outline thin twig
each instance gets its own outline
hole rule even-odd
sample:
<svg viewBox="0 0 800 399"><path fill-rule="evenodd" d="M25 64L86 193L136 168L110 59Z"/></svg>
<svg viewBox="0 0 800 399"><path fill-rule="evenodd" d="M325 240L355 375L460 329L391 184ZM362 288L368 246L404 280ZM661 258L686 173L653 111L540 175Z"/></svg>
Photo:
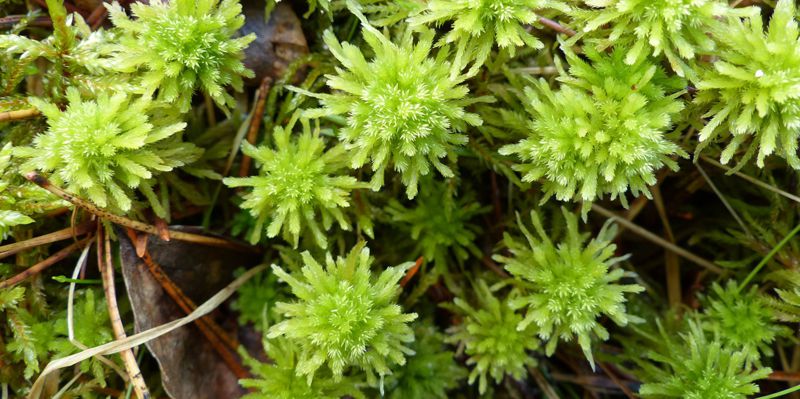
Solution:
<svg viewBox="0 0 800 399"><path fill-rule="evenodd" d="M214 103L211 97L208 93L204 92L203 95L207 121L208 126L211 127L215 126L217 124Z"/></svg>
<svg viewBox="0 0 800 399"><path fill-rule="evenodd" d="M36 172L31 172L24 175L27 179L76 206L80 207L100 218L107 220L125 227L155 235L159 235L159 229L155 226L129 219L123 216L116 215L101 209L87 201L67 192L60 188L53 185L44 177ZM259 248L251 246L239 244L225 239L190 233L172 230L169 230L170 238L209 246L228 248L256 253L260 252Z"/></svg>
<svg viewBox="0 0 800 399"><path fill-rule="evenodd" d="M21 15L12 15L4 17L0 17L0 29L8 29L13 27L20 23L23 19L27 19L29 16ZM27 26L40 27L52 27L52 22L49 16L41 16L27 21Z"/></svg>
<svg viewBox="0 0 800 399"><path fill-rule="evenodd" d="M69 285L67 301L67 331L68 341L81 350L89 348L75 338L74 329L74 297L76 285L74 281L78 276L79 272L84 268L93 239L91 239L85 246L73 271L72 276L73 281ZM97 357L99 361L113 370L127 383L129 378L125 371L121 369L118 365L104 356L101 355Z"/></svg>
<svg viewBox="0 0 800 399"><path fill-rule="evenodd" d="M527 368L530 374L534 379L537 384L544 394L547 399L559 399L559 395L555 391L554 389L541 372L538 368L532 366L528 366Z"/></svg>
<svg viewBox="0 0 800 399"><path fill-rule="evenodd" d="M196 325L200 331L231 370L239 379L249 377L249 373L243 368L241 364L236 358L234 354L238 345L210 316L205 316L196 320ZM197 306L166 274L160 266L152 258L152 257L146 249L141 257L151 274L161 286L172 300L188 315L195 310ZM127 236L134 243L137 241L138 237L135 231L131 229L126 229Z"/></svg>
<svg viewBox="0 0 800 399"><path fill-rule="evenodd" d="M768 380L777 381L795 382L800 383L800 373L796 372L775 371L770 374L767 378Z"/></svg>
<svg viewBox="0 0 800 399"><path fill-rule="evenodd" d="M629 387L624 384L610 369L609 367L602 362L598 362L598 364L605 373L623 392L629 399L636 399L636 397Z"/></svg>
<svg viewBox="0 0 800 399"><path fill-rule="evenodd" d="M263 117L266 100L273 80L269 77L265 77L262 81L257 93L257 100L253 112L253 117L250 121L249 128L246 139L251 145L255 145L258 133ZM244 154L242 158L239 173L240 177L248 176L252 160L250 156Z"/></svg>
<svg viewBox="0 0 800 399"><path fill-rule="evenodd" d="M699 157L708 163L718 167L743 179L762 188L766 189L798 203L800 203L800 197L792 194L745 174L738 171L732 171L732 169L722 164L711 158L704 156Z"/></svg>
<svg viewBox="0 0 800 399"><path fill-rule="evenodd" d="M71 238L75 239L79 236L93 230L95 222L88 222L74 227L70 227L40 236L6 245L0 247L0 259L7 257L27 249Z"/></svg>
<svg viewBox="0 0 800 399"><path fill-rule="evenodd" d="M20 120L31 118L40 114L40 110L33 108L28 109L0 112L0 122L4 122Z"/></svg>
<svg viewBox="0 0 800 399"><path fill-rule="evenodd" d="M547 27L555 31L566 35L571 37L577 34L575 31L569 28L565 27L559 23L553 20L543 17L539 17L538 22Z"/></svg>
<svg viewBox="0 0 800 399"><path fill-rule="evenodd" d="M189 315L135 334L121 340L117 340L82 351L78 353L50 361L40 373L32 385L27 396L28 399L37 399L41 398L42 391L49 376L55 371L72 366L97 355L104 355L117 353L123 350L137 346L158 338L208 314L233 295L236 290L249 279L266 269L267 265L261 265L247 271L210 298Z"/></svg>
<svg viewBox="0 0 800 399"><path fill-rule="evenodd" d="M67 391L83 374L82 372L78 372L75 376L64 385L59 391L55 393L51 399L60 399Z"/></svg>
<svg viewBox="0 0 800 399"><path fill-rule="evenodd" d="M502 278L509 278L510 276L506 271L495 263L492 259L487 256L483 256L481 259L481 262L496 274Z"/></svg>
<svg viewBox="0 0 800 399"><path fill-rule="evenodd" d="M102 224L98 224L97 245L98 266L102 277L105 296L110 320L115 338L115 340L121 340L127 338L122 322L117 303L111 254L110 240L107 234L104 234ZM142 399L150 399L150 393L137 363L132 348L119 352L122 359L137 398Z"/></svg>
<svg viewBox="0 0 800 399"><path fill-rule="evenodd" d="M86 238L73 243L57 252L46 259L32 266L20 273L6 280L0 281L0 289L11 287L23 281L28 278L41 272L56 263L62 260L77 249L81 248L87 243L90 238Z"/></svg>
<svg viewBox="0 0 800 399"><path fill-rule="evenodd" d="M725 273L724 269L710 261L703 258L662 238L655 234L631 222L596 204L592 204L592 210L606 217L615 221L626 228L646 239L673 252L682 257L717 274L721 274Z"/></svg>
<svg viewBox="0 0 800 399"><path fill-rule="evenodd" d="M108 10L102 3L96 7L88 17L86 20L87 24L93 29L91 30L96 30L103 24L108 14Z"/></svg>
<svg viewBox="0 0 800 399"><path fill-rule="evenodd" d="M66 9L70 14L73 13L78 13L82 15L80 16L84 16L80 9L76 7L76 6L69 2L64 2L63 4ZM42 7L49 10L46 0L33 0Z"/></svg>
<svg viewBox="0 0 800 399"><path fill-rule="evenodd" d="M665 269L668 300L671 307L675 309L682 303L682 297L680 275L680 267L677 255L673 252L669 251L665 251ZM660 185L654 185L651 190L656 208L663 225L666 238L674 245L676 240L670 224L666 209L660 189Z"/></svg>
<svg viewBox="0 0 800 399"><path fill-rule="evenodd" d="M424 258L420 256L416 261L414 265L408 270L402 279L399 283L401 287L405 287L410 280L414 277L419 270L424 261Z"/></svg>

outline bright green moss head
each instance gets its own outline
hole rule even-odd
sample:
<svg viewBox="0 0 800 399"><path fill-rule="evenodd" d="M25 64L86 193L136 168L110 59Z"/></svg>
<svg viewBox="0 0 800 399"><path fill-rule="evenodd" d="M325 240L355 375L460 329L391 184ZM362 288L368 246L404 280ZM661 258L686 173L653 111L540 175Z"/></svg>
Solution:
<svg viewBox="0 0 800 399"><path fill-rule="evenodd" d="M335 220L343 230L349 230L349 221L342 209L350 206L350 190L364 186L353 177L345 174L347 158L344 148L340 145L326 150L324 139L308 130L294 139L288 129L277 127L274 132L275 149L265 146L255 147L244 141L243 152L257 161L260 175L243 178L224 178L224 183L231 187L252 187L252 191L244 195L244 201L240 207L249 210L256 222L249 240L253 243L258 242L264 229L268 237L274 237L282 232L283 237L297 247L301 233L306 230L310 231L317 244L323 248L328 247L325 233Z"/></svg>
<svg viewBox="0 0 800 399"><path fill-rule="evenodd" d="M47 117L48 130L34 138L32 147L15 149L18 156L28 158L22 170L39 170L50 174L51 180L79 196L86 197L97 205L115 211L128 212L132 206L133 189L149 190L149 180L157 174L169 171L196 160L203 152L193 144L180 142L179 137L186 124L163 114L146 98L133 98L125 93L101 93L95 100L84 100L76 89L70 88L67 92L68 105L63 111L54 104L33 97L29 101Z"/></svg>
<svg viewBox="0 0 800 399"><path fill-rule="evenodd" d="M732 279L724 288L716 283L711 287L714 294L710 299L705 312L708 318L703 327L718 335L723 345L741 352L745 355L745 360L748 365L752 363L759 364L762 356L769 357L773 355L772 345L777 338L792 334L787 327L778 324L774 312L769 306L766 300L757 290L757 285L746 291L741 290L739 285Z"/></svg>
<svg viewBox="0 0 800 399"><path fill-rule="evenodd" d="M667 59L674 70L681 76L694 77L693 68L686 62L693 60L698 53L705 54L714 49L714 42L707 34L720 16L746 14L749 10L734 10L723 0L584 0L590 9L582 9L575 13L577 22L589 36L589 41L598 43L599 47L622 46L628 48L625 60L627 64L634 64L641 55L650 54L657 56L663 54ZM594 35L595 31L602 31L602 34Z"/></svg>
<svg viewBox="0 0 800 399"><path fill-rule="evenodd" d="M454 59L455 66L462 69L469 61L474 61L473 71L484 64L494 46L507 51L513 56L517 47L525 46L536 49L544 48L543 43L529 32L530 25L538 23L537 10L551 8L566 12L571 8L560 0L432 0L427 3L427 10L419 16L413 17L410 21L413 25L426 24L434 24L438 26L448 22L452 23L450 31L442 38L441 43L456 43L457 49Z"/></svg>
<svg viewBox="0 0 800 399"><path fill-rule="evenodd" d="M524 242L506 233L504 241L511 253L511 257L495 256L496 260L505 264L505 268L514 276L524 282L526 288L522 295L511 300L508 304L515 309L526 309L526 315L516 328L523 329L534 323L537 327L538 336L547 341L546 354L551 356L560 340L571 340L576 337L587 359L594 365L591 348L592 336L605 340L609 339L609 333L600 323L602 317L608 317L621 327L639 319L626 313L625 304L625 294L641 292L644 288L636 284L623 285L615 283L626 274L622 269L612 267L624 258L613 257L616 247L612 242L616 234L615 225L605 225L596 238L586 243L587 235L578 231L577 216L562 209L566 223L566 235L560 243L552 243L535 211L530 214L537 236L531 234L520 219L518 223L524 237Z"/></svg>
<svg viewBox="0 0 800 399"><path fill-rule="evenodd" d="M245 363L253 373L253 377L239 380L242 386L252 391L241 399L340 399L345 396L362 399L364 395L356 388L357 381L347 378L335 380L329 372L319 373L314 380L309 383L304 377L297 375L296 368L298 363L299 351L298 346L286 339L279 338L274 340L265 340L265 350L271 361L267 363L261 362L248 355L244 349L240 352Z"/></svg>
<svg viewBox="0 0 800 399"><path fill-rule="evenodd" d="M374 52L374 57L368 61L358 47L348 43L339 43L331 31L325 32L324 39L330 50L342 66L335 75L328 76L328 85L336 91L332 94L308 94L319 98L324 108L307 111L309 116L347 115L347 124L338 133L350 152L352 167L357 168L369 163L374 173L371 184L376 191L383 185L385 169L392 168L399 173L409 199L417 194L418 180L435 169L444 177L453 177L453 172L442 160L456 161L456 149L468 141L467 136L461 133L470 125L481 125L481 119L475 114L464 111L464 107L480 100L467 97L468 89L462 82L467 78L463 75L452 75L453 70L445 51L440 51L435 59L430 57L434 31L424 30L415 44L412 32L407 30L397 45L369 25L362 30L364 39Z"/></svg>
<svg viewBox="0 0 800 399"><path fill-rule="evenodd" d="M347 368L353 367L365 371L370 385L377 385L376 373L382 377L391 373L391 366L405 364L406 357L414 353L407 345L414 340L414 332L408 324L418 316L414 313L404 313L397 301L400 291L399 281L412 263L387 268L379 274L373 274L370 268L372 261L369 250L362 242L353 248L346 257L339 257L335 260L328 253L324 268L306 251L302 255L305 264L300 273L290 275L278 266L273 266L273 270L279 277L290 285L297 301L290 303L279 302L276 308L286 319L269 329L268 338L284 336L300 347L296 371L298 375L307 375L309 383L320 367L327 365L336 380L341 378Z"/></svg>
<svg viewBox="0 0 800 399"><path fill-rule="evenodd" d="M711 118L700 132L699 140L706 142L716 139L730 140L721 155L721 162L726 163L732 159L743 144L749 147L740 160L740 166L757 153L757 165L763 168L765 157L774 154L781 156L793 169L800 169L800 159L797 154L800 137L800 43L795 3L791 0L779 0L769 23L769 28L765 33L761 15L756 15L745 19L729 18L715 37L720 43L719 60L715 62L713 68L701 74L696 101L708 109L705 116ZM697 148L701 149L706 146L702 144Z"/></svg>
<svg viewBox="0 0 800 399"><path fill-rule="evenodd" d="M570 66L569 75L560 78L564 83L558 91L552 91L546 81L542 80L525 89L526 109L531 118L529 135L517 143L501 147L500 154L513 155L521 162L513 167L521 173L524 182L542 181L545 196L543 202L551 196L563 201L580 200L584 202L584 212L588 211L591 202L608 194L613 198L620 197L623 205L627 205L625 193L650 195L648 186L656 183L656 172L664 166L677 170L677 163L670 157L687 155L665 135L683 106L674 93L683 85L681 79L669 79L658 66L647 58L641 58L632 65L625 64L625 52L618 50L610 54L602 54L587 48L586 53L592 63L587 63L566 49Z"/></svg>
<svg viewBox="0 0 800 399"><path fill-rule="evenodd" d="M719 340L709 340L698 324L690 321L690 331L683 336L680 343L671 343L663 353L653 351L647 355L657 364L647 368L649 373L640 389L641 396L645 398L718 399L744 399L760 391L753 382L768 376L771 370L767 368L753 369L745 366L746 354L723 346Z"/></svg>
<svg viewBox="0 0 800 399"><path fill-rule="evenodd" d="M483 279L474 284L475 297L479 304L476 308L462 298L454 298L454 304L447 307L464 318L460 323L450 328L451 335L447 338L447 342L463 344L468 357L467 364L473 367L469 375L468 381L471 385L478 379L480 393L486 392L489 377L499 384L506 374L518 379L527 373L526 367L536 365L536 359L527 352L539 349L535 327L531 325L520 328L522 317L511 308L508 301L497 298Z"/></svg>
<svg viewBox="0 0 800 399"><path fill-rule="evenodd" d="M230 84L234 89L242 91L243 77L252 77L253 73L242 65L243 49L255 38L254 34L233 39L240 27L245 23L238 0L151 0L149 4L135 3L130 6L135 19L130 19L118 3L108 6L112 22L122 33L114 64L116 69L126 73L141 72L141 87L146 94L158 90L158 99L169 103L176 102L183 113L190 109L192 93L199 88L206 93L223 109L235 106L234 99L224 90Z"/></svg>

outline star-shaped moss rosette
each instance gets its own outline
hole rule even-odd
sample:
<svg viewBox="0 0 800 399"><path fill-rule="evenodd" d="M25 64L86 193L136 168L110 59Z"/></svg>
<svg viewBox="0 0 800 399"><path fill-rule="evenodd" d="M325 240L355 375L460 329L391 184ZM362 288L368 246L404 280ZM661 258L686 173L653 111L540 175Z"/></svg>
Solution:
<svg viewBox="0 0 800 399"><path fill-rule="evenodd" d="M475 73L486 61L491 51L495 47L508 52L514 57L517 48L523 46L536 49L544 48L544 44L530 32L530 25L538 23L539 15L536 10L553 9L566 13L572 9L566 2L557 0L432 0L427 2L427 9L420 14L409 19L412 25L432 24L438 26L449 23L450 29L438 44L455 43L456 51L453 62L457 69L462 69L470 62L474 63L469 73Z"/></svg>
<svg viewBox="0 0 800 399"><path fill-rule="evenodd" d="M299 350L297 346L290 341L283 338L277 338L272 340L265 340L264 349L270 360L269 362L262 362L252 357L244 349L240 352L244 362L250 369L253 374L251 378L240 379L238 383L251 391L241 399L340 399L344 397L350 397L358 399L366 398L357 387L359 381L351 378L345 378L335 381L330 372L318 373L310 384L305 377L297 375L296 368L298 364Z"/></svg>
<svg viewBox="0 0 800 399"><path fill-rule="evenodd" d="M695 80L696 74L693 64L698 55L711 53L715 47L715 42L709 34L722 17L752 15L755 8L732 8L725 0L585 0L586 8L576 8L574 13L575 25L582 27L583 33L576 37L597 45L601 49L612 47L627 47L625 62L633 65L642 55L664 56L677 74Z"/></svg>
<svg viewBox="0 0 800 399"><path fill-rule="evenodd" d="M134 18L129 18L118 3L106 4L115 27L121 32L112 66L121 73L140 74L140 90L146 95L157 92L157 100L169 103L176 103L181 112L190 110L192 95L198 88L207 94L224 110L235 107L235 99L225 90L228 85L239 91L243 90L243 77L254 77L253 72L245 68L242 62L244 55L243 51L255 38L255 34L235 38L245 19L238 0L151 0L147 4L136 2L130 6Z"/></svg>
<svg viewBox="0 0 800 399"><path fill-rule="evenodd" d="M388 267L378 274L371 271L372 258L368 249L363 242L357 245L344 257L334 258L328 253L324 268L307 252L302 253L304 264L299 273L288 273L278 266L273 266L273 271L290 286L297 300L291 303L279 302L275 309L286 319L270 328L267 335L270 339L283 336L299 347L296 371L297 375L305 375L310 383L318 370L325 365L332 372L335 380L341 379L347 369L353 368L366 372L368 384L379 386L376 374L382 378L392 372L392 365L403 366L406 362L406 357L415 354L408 346L414 339L414 333L409 324L418 316L414 313L404 313L402 308L397 302L400 291L399 281L414 262L410 262L394 267Z"/></svg>
<svg viewBox="0 0 800 399"><path fill-rule="evenodd" d="M745 399L759 392L759 387L753 382L767 377L772 371L768 368L752 368L745 365L746 354L734 349L724 347L720 340L712 340L707 337L698 323L690 320L689 331L681 335L680 340L665 336L661 339L668 344L661 351L653 350L645 355L653 363L644 365L643 383L639 392L642 397L658 399L665 398L698 399L718 398L723 399Z"/></svg>
<svg viewBox="0 0 800 399"><path fill-rule="evenodd" d="M478 280L473 286L478 306L473 306L466 300L458 297L451 303L443 305L462 317L461 323L455 325L447 331L451 334L446 338L447 342L464 345L464 350L468 358L466 364L472 367L467 381L471 386L477 379L481 395L487 391L490 376L496 383L500 383L506 375L519 379L527 373L527 366L536 366L536 359L527 352L540 349L535 326L529 324L520 329L523 318L510 306L507 298L501 299L496 296L484 280Z"/></svg>
<svg viewBox="0 0 800 399"><path fill-rule="evenodd" d="M490 101L489 97L473 98L468 96L468 88L463 83L468 76L456 73L447 58L447 50L440 49L435 58L430 57L434 32L426 29L416 36L407 29L397 45L369 25L365 25L362 30L364 39L374 52L374 56L368 61L358 46L339 42L330 30L324 34L324 41L334 56L342 64L335 75L328 75L328 84L335 92L328 94L315 94L295 88L296 90L319 99L323 108L305 111L305 115L311 117L346 115L346 125L339 130L339 136L350 153L352 167L357 168L369 163L374 173L371 184L374 191L383 186L385 170L393 169L399 173L409 198L416 197L418 180L435 170L445 177L454 177L454 172L442 160L454 162L457 157L456 150L469 140L463 133L469 126L476 126L482 123L478 115L465 111L465 106L482 101Z"/></svg>
<svg viewBox="0 0 800 399"><path fill-rule="evenodd" d="M326 234L335 220L343 230L349 230L350 222L343 209L350 206L350 194L353 189L366 187L365 183L359 183L354 177L347 175L347 155L342 145L326 149L325 141L317 134L308 129L294 138L288 128L276 127L273 133L274 147L262 146L256 147L246 142L242 144L243 153L253 158L258 164L259 175L241 178L229 177L222 180L228 187L252 187L251 191L247 192L240 207L249 211L256 220L249 238L252 243L258 243L264 230L269 238L280 234L296 248L304 231L309 231L319 247L327 248Z"/></svg>
<svg viewBox="0 0 800 399"><path fill-rule="evenodd" d="M27 159L20 169L27 171L36 170L49 173L53 183L64 187L75 194L89 199L98 206L117 212L127 212L131 210L136 189L143 193L154 210L163 209L151 189L152 178L158 174L170 171L195 160L202 154L202 150L192 144L181 141L181 133L186 124L155 105L146 97L135 98L121 91L110 96L107 92L100 93L96 99L84 99L76 88L68 88L67 93L67 106L63 111L56 105L37 98L30 98L30 103L40 110L47 119L48 130L34 138L31 147L17 147L14 154Z"/></svg>
<svg viewBox="0 0 800 399"><path fill-rule="evenodd" d="M720 156L722 163L727 163L736 156L741 147L748 148L738 162L739 168L756 155L756 164L763 168L765 159L773 154L783 158L793 169L800 169L800 159L797 154L800 137L800 41L795 3L790 0L779 0L770 20L768 30L764 32L761 14L746 18L728 18L725 25L719 28L714 37L721 43L713 67L702 73L697 88L696 102L707 111L704 116L710 118L704 128L699 132L700 144L697 151L702 150L710 141L728 141L727 145Z"/></svg>
<svg viewBox="0 0 800 399"><path fill-rule="evenodd" d="M743 353L747 366L754 364L760 365L763 358L768 358L774 355L772 346L779 337L791 335L791 330L779 323L774 311L769 307L766 297L758 292L758 286L753 286L748 290L743 290L737 281L731 280L724 287L716 283L712 287L713 294L709 297L704 314L707 318L703 324L704 328L717 335L724 346Z"/></svg>
<svg viewBox="0 0 800 399"><path fill-rule="evenodd" d="M612 267L627 257L613 257L617 246L611 242L616 234L616 226L607 223L596 237L586 242L590 234L580 233L576 216L562 208L567 232L560 242L554 243L545 231L538 214L532 210L531 218L536 235L532 234L519 218L518 225L524 236L524 241L506 233L503 241L512 256L494 256L524 287L522 295L509 301L510 308L526 310L525 316L518 325L517 329L526 329L532 324L536 326L537 334L548 343L545 348L547 356L553 355L559 341L570 341L576 338L586 357L593 366L592 344L593 336L603 340L609 339L609 332L601 323L603 317L607 317L621 327L640 319L627 313L625 306L625 294L642 292L645 288L636 284L620 284L616 282L627 274L623 269Z"/></svg>
<svg viewBox="0 0 800 399"><path fill-rule="evenodd" d="M592 202L609 194L612 199L618 198L627 207L626 193L650 195L648 186L656 184L656 172L665 166L677 171L678 166L673 156L689 156L667 136L675 118L683 108L683 103L677 98L684 85L683 80L669 77L653 60L643 57L631 65L625 64L625 51L617 50L607 55L586 47L585 54L591 62L586 62L570 51L566 46L562 46L569 62L569 74L559 78L563 83L558 91L553 91L545 80L541 79L525 89L525 109L529 116L529 135L518 142L501 147L499 151L501 155L513 155L519 162L512 167L521 174L524 182L540 181L545 195L542 203L552 196L562 201L582 201L584 216Z"/></svg>

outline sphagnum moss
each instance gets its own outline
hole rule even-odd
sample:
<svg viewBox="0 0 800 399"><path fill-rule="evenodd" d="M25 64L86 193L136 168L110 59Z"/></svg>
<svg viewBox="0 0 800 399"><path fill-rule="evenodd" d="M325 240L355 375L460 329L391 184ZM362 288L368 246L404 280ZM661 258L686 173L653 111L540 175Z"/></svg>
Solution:
<svg viewBox="0 0 800 399"><path fill-rule="evenodd" d="M376 375L382 377L391 373L391 366L405 364L406 357L415 354L408 346L414 339L414 333L408 323L417 318L417 313L405 313L397 301L400 289L398 283L412 263L388 268L376 275L370 270L373 260L363 242L354 247L346 256L334 259L329 253L326 258L324 268L307 251L302 254L304 264L300 275L290 274L277 266L273 266L273 271L290 286L298 300L293 302L279 302L276 309L285 316L284 320L270 328L268 337L284 336L300 347L296 373L307 376L308 382L312 381L317 370L324 366L332 372L335 380L341 379L347 369L354 367L365 372L370 385L378 385Z"/></svg>
<svg viewBox="0 0 800 399"><path fill-rule="evenodd" d="M95 221L116 246L118 213L162 234L119 254L123 280L142 254L157 258L166 253L197 279L181 287L190 291L245 265L245 256L227 256L218 270L185 263L201 245L177 243L177 225L165 230L163 222L201 225L204 234L245 235L254 246L232 245L281 266L242 287L231 306L213 316L226 329L238 319L240 337L265 337L263 354L243 339L242 360L251 375L238 381L248 398L445 398L597 395L602 375L565 382L559 376L586 374L595 361L621 384L604 386L609 396L624 394L624 386L647 398L732 398L786 394L770 368L789 374L797 342L789 335L800 317L798 209L790 199L796 184L800 83L796 1L650 0L308 0L280 10L226 0L122 2L91 10L93 2L52 0L29 2L0 0L0 291L0 397L23 397L47 378L48 394L82 398L128 389L120 367L96 358L42 377L46 364L80 350L78 344L97 345L114 339L89 267L72 280L73 249L95 238ZM153 395L174 384L201 390L218 376L216 363L199 363L192 378L158 379L171 365L139 357ZM698 172L685 158L690 152L737 163L737 176ZM76 208L24 178L34 168L63 190L94 205ZM253 41L259 71L273 72L259 90L246 86L245 47ZM618 216L639 227L616 230L588 211L601 201L603 208L630 208ZM116 291L124 331L143 309ZM567 202L563 217L543 222L538 215L558 214L558 202ZM126 280L129 292L145 288ZM244 24L259 37L239 33Z"/></svg>

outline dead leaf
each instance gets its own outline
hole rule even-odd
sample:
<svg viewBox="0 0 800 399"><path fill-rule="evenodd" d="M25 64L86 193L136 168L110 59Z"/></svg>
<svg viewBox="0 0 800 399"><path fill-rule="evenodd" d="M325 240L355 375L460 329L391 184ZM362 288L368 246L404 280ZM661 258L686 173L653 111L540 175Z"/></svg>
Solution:
<svg viewBox="0 0 800 399"><path fill-rule="evenodd" d="M290 6L284 2L279 2L273 10L268 21L265 21L265 1L244 1L243 6L243 13L246 17L245 25L240 29L240 34L245 35L252 33L256 33L256 38L245 50L245 66L255 72L255 77L248 80L248 85L257 86L266 77L278 78L282 77L288 65L297 58L309 52L307 42L301 28L300 20Z"/></svg>
<svg viewBox="0 0 800 399"><path fill-rule="evenodd" d="M194 324L169 333L146 344L158 363L161 370L163 387L170 397L175 399L238 398L246 392L238 385L238 379ZM250 267L259 262L258 256L229 249L210 247L175 240L166 241L149 234L146 249L154 260L183 292L196 303L202 303L233 280L233 270L241 266ZM120 230L120 254L124 280L133 311L135 330L139 332L182 317L186 314L167 294L151 273L136 252L136 245L132 244L125 233Z"/></svg>

